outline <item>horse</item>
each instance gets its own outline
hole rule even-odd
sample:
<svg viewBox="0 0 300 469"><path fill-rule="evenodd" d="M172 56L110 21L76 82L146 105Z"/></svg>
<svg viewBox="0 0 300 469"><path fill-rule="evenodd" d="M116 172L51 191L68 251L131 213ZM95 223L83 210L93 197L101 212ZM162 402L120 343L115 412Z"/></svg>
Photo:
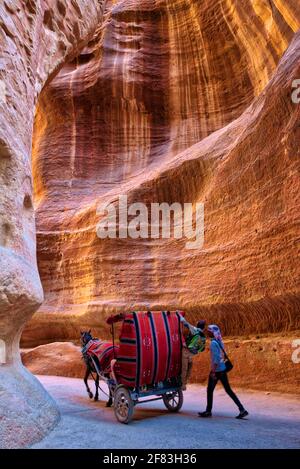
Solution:
<svg viewBox="0 0 300 469"><path fill-rule="evenodd" d="M84 383L86 387L86 390L90 399L94 398L94 402L99 400L99 381L100 377L90 356L82 351L83 358L85 362L86 366L86 370L84 378ZM81 344L84 348L91 340L95 340L91 334L91 330L87 331L80 331L81 337ZM89 377L92 373L96 373L95 384L96 391L94 396L89 387L88 382ZM106 404L106 407L111 407L113 402L112 397L112 392L109 386L109 399Z"/></svg>

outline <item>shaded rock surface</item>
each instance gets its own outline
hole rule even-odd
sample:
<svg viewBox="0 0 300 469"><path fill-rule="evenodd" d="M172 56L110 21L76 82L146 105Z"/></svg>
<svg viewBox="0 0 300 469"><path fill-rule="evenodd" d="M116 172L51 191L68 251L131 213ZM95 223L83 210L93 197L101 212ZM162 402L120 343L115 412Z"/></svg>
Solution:
<svg viewBox="0 0 300 469"><path fill-rule="evenodd" d="M21 356L23 364L35 375L47 375L71 377L84 377L85 367L81 353L81 348L69 342L55 342L46 345L42 345L30 350L23 350Z"/></svg>
<svg viewBox="0 0 300 469"><path fill-rule="evenodd" d="M230 380L234 386L273 392L300 394L300 363L293 362L292 354L296 352L292 342L300 336L291 336L284 338L272 335L268 337L251 338L247 339L234 338L226 340L225 344L227 353L234 364L234 368L230 375ZM23 350L22 357L23 364L33 373L38 375L59 376L83 378L85 368L81 356L80 348L72 343L60 343L56 342L41 346L29 351ZM210 357L208 346L207 350L194 358L191 383L199 383L206 384L210 367Z"/></svg>
<svg viewBox="0 0 300 469"><path fill-rule="evenodd" d="M26 447L41 440L47 433L53 429L58 422L60 417L59 411L55 402L45 390L37 379L20 363L19 366L10 367L6 366L0 368L0 397L1 401L0 410L0 449L16 449Z"/></svg>
<svg viewBox="0 0 300 469"><path fill-rule="evenodd" d="M103 1L65 0L13 0L3 0L0 4L0 330L1 350L0 379L0 448L25 446L40 439L58 420L58 410L54 402L30 373L24 369L20 361L19 344L20 336L24 326L43 300L43 293L36 262L36 242L35 219L33 204L31 153L34 116L38 96L47 80L54 76L65 61L77 55L82 48L91 38L102 17Z"/></svg>
<svg viewBox="0 0 300 469"><path fill-rule="evenodd" d="M298 339L299 335L286 337L276 336L255 338L251 338L244 340L238 338L226 340L226 350L234 365L234 369L230 373L230 382L235 386L272 392L291 393L300 395L300 363L292 361L292 356L295 351L293 344L294 340ZM207 371L209 367L209 352L204 352L202 356L197 356L194 365L192 381L196 382L205 383Z"/></svg>

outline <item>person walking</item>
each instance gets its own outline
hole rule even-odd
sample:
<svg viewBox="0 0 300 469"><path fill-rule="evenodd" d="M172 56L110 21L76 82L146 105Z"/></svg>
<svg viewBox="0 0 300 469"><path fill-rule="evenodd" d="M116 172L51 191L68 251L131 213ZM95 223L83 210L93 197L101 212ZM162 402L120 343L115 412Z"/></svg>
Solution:
<svg viewBox="0 0 300 469"><path fill-rule="evenodd" d="M181 376L182 386L182 390L185 391L189 379L191 375L193 363L193 359L198 353L203 352L205 348L206 338L204 332L206 322L203 320L199 320L196 327L187 322L185 318L180 315L180 320L184 326L188 328L189 332L187 336L183 345L182 352L182 371Z"/></svg>
<svg viewBox="0 0 300 469"><path fill-rule="evenodd" d="M218 382L220 380L226 392L231 398L237 406L239 410L239 414L235 417L238 419L242 419L249 414L231 388L228 379L224 357L225 353L224 346L220 330L217 325L209 325L207 329L207 335L211 340L210 344L211 364L211 369L208 381L207 392L207 404L206 411L197 413L199 416L205 418L212 417L213 397L214 390Z"/></svg>

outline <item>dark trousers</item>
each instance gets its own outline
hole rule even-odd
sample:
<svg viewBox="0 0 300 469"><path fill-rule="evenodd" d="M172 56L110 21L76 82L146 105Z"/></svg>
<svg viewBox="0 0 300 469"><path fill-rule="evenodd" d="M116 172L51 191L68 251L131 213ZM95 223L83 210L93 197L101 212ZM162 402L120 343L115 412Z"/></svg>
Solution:
<svg viewBox="0 0 300 469"><path fill-rule="evenodd" d="M220 380L226 392L231 398L240 410L245 410L243 406L236 395L231 388L228 379L227 372L216 372L216 378L213 378L210 373L209 377L207 389L207 412L211 412L213 404L213 393L217 383Z"/></svg>

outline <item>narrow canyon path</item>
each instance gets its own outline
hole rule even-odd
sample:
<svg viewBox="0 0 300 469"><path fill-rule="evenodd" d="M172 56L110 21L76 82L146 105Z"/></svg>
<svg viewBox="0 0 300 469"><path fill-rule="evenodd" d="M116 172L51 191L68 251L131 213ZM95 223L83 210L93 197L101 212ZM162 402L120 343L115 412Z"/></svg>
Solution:
<svg viewBox="0 0 300 469"><path fill-rule="evenodd" d="M215 397L214 419L200 419L196 412L204 408L206 390L204 386L190 385L186 393L183 408L179 414L169 414L161 401L149 403L136 407L133 421L128 425L122 425L116 421L113 410L105 408L105 396L101 393L99 402L90 401L86 395L83 383L80 379L45 376L37 377L56 400L62 413L61 421L53 431L41 442L33 446L33 448L102 448L107 449L122 448L193 448L300 448L300 399L296 396L280 395L276 393L267 394L254 391L239 391L240 398L251 414L248 420L239 421L234 418L237 412L235 407L222 388L218 386Z"/></svg>

